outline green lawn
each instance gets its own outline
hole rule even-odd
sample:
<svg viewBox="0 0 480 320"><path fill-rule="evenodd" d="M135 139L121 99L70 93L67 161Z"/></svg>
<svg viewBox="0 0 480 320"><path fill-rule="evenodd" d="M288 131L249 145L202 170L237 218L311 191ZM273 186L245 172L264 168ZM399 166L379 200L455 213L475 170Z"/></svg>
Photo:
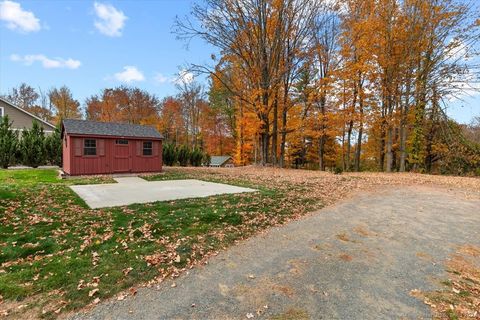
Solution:
<svg viewBox="0 0 480 320"><path fill-rule="evenodd" d="M226 247L235 240L243 238L269 226L283 222L294 214L303 213L320 206L319 202L306 197L299 197L301 187L284 184L272 187L263 182L256 183L242 179L196 173L192 171L170 170L164 174L145 178L149 180L196 178L257 188L260 192L246 194L228 195L92 210L67 187L72 184L113 182L101 177L86 179L58 180L56 170L22 170L0 170L0 293L4 301L0 309L15 314L27 311L39 317L54 317L67 310L75 310L93 302L97 298L104 299L134 285L158 278L179 275L185 268L203 258L210 252ZM25 305L20 310L17 305Z"/></svg>
<svg viewBox="0 0 480 320"><path fill-rule="evenodd" d="M54 170L50 169L36 169L6 170L0 169L0 181L9 183L22 184L26 183L30 184L41 183L54 183L58 182L58 172Z"/></svg>

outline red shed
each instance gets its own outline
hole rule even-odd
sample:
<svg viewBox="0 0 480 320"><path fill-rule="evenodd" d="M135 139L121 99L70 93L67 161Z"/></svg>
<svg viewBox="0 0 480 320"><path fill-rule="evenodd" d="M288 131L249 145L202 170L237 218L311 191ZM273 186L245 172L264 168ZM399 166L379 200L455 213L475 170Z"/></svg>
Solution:
<svg viewBox="0 0 480 320"><path fill-rule="evenodd" d="M162 170L162 135L154 128L150 126L119 123L101 122L72 119L65 119L62 123L63 155L63 171L69 175L82 175L124 173L159 172Z"/></svg>

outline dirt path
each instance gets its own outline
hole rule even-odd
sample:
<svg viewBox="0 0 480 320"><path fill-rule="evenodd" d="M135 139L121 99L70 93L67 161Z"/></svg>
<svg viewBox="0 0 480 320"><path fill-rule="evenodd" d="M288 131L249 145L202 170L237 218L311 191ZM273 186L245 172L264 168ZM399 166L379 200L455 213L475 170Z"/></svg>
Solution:
<svg viewBox="0 0 480 320"><path fill-rule="evenodd" d="M409 294L412 289L433 290L446 276L443 262L460 245L467 244L480 245L480 200L467 199L460 194L426 187L395 187L395 190L365 194L324 209L300 220L251 239L224 252L209 261L208 265L196 268L175 281L166 281L154 289L140 289L136 296L120 301L113 301L101 304L89 312L76 315L74 319L315 319L431 318L429 307Z"/></svg>

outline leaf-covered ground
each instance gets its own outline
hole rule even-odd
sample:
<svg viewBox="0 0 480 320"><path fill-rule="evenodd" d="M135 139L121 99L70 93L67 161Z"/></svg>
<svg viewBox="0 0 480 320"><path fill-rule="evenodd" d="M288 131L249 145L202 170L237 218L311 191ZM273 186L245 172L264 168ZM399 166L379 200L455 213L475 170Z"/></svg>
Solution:
<svg viewBox="0 0 480 320"><path fill-rule="evenodd" d="M464 245L454 254L445 263L449 278L441 282L443 289L430 292L424 292L417 290L413 291L412 295L421 299L431 307L435 319L448 319L452 320L463 319L480 319L480 247L469 245Z"/></svg>
<svg viewBox="0 0 480 320"><path fill-rule="evenodd" d="M135 286L153 284L167 277L175 277L230 244L272 226L284 223L350 195L379 185L391 187L398 184L414 184L439 185L468 196L480 196L480 179L403 174L349 174L337 175L311 171L248 167L231 169L168 168L164 174L144 177L149 180L159 180L195 178L256 188L260 192L246 194L228 195L91 210L68 188L68 184L113 182L107 178L97 177L63 181L56 178L56 172L52 170L0 170L0 314L14 318L54 317L113 296L121 300L128 294L135 294Z"/></svg>

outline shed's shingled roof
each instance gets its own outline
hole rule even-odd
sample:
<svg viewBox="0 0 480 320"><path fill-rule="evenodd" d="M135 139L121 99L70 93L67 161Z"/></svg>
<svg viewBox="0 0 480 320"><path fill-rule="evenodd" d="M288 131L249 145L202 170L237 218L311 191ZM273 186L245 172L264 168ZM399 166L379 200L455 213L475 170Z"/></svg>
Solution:
<svg viewBox="0 0 480 320"><path fill-rule="evenodd" d="M222 165L230 159L231 159L231 156L211 156L210 163L210 165L215 166L220 166Z"/></svg>
<svg viewBox="0 0 480 320"><path fill-rule="evenodd" d="M64 130L69 134L112 136L126 137L145 138L150 138L163 139L163 137L154 127L143 125L128 124L124 123L101 122L73 119L64 119L63 124Z"/></svg>

